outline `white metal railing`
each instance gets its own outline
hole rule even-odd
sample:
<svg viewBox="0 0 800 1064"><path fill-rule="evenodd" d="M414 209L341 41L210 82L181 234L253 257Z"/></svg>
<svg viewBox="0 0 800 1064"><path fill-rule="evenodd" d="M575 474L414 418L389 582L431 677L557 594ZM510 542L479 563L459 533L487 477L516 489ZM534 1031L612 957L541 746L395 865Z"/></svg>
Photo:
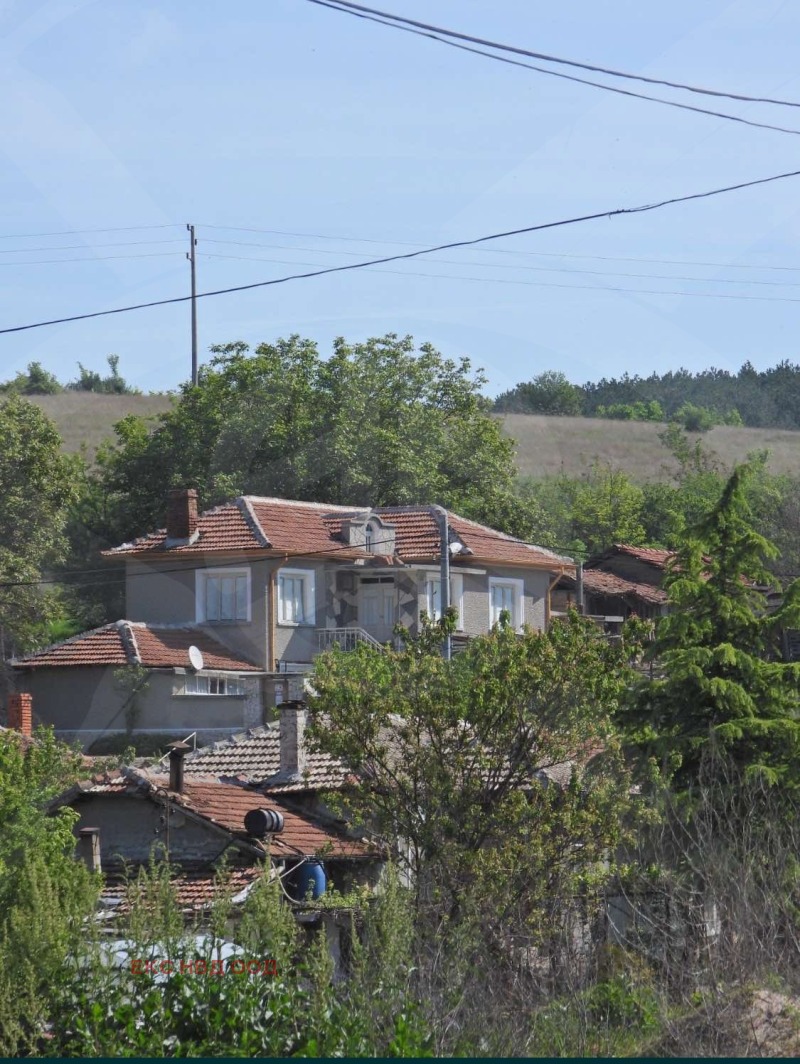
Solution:
<svg viewBox="0 0 800 1064"><path fill-rule="evenodd" d="M346 651L353 650L358 644L363 643L379 649L383 649L382 644L362 628L356 627L347 627L343 628L329 628L317 630L318 646L321 651L329 649L332 645L337 644L341 649Z"/></svg>

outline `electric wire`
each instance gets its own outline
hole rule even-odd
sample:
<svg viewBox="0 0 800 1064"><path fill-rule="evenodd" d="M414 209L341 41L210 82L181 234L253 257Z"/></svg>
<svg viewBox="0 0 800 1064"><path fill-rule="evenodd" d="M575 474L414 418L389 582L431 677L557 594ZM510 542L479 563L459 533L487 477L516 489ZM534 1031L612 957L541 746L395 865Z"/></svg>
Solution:
<svg viewBox="0 0 800 1064"><path fill-rule="evenodd" d="M408 25L501 50L512 52L552 63L566 65L598 73L674 88L699 94L729 98L738 101L764 103L799 108L800 102L767 97L759 97L706 88L683 83L639 75L524 49L446 29L355 3L350 0L332 0L339 8L350 9Z"/></svg>
<svg viewBox="0 0 800 1064"><path fill-rule="evenodd" d="M672 274L618 272L609 270L593 270L574 267L538 266L473 261L467 262L446 259L432 258L428 262L440 264L503 270L519 270L529 272L550 272L574 274L585 274L606 277L646 278L722 284L744 285L749 284L776 287L800 287L800 282L782 281L767 281L756 279L749 279L694 277ZM315 266L325 264L290 260L225 254L210 252L199 252L204 258L223 259L231 259L239 261L268 262L281 264ZM309 248L295 248L277 245L287 250L293 250L357 256L359 252L337 251L326 252L321 249ZM409 272L401 275L416 276Z"/></svg>
<svg viewBox="0 0 800 1064"><path fill-rule="evenodd" d="M105 568L97 568L66 571L58 576L44 577L40 579L19 581L0 581L0 589L59 584L82 587L97 586L139 578L151 577L155 571L159 575L186 573L188 566L184 565L171 568L162 568L146 572L114 574L109 568L115 561L124 562L127 558L121 554L118 559L110 558ZM348 544L340 544L333 547L309 551L292 552L281 549L276 553L288 561L326 556L346 551L352 552L354 548ZM561 550L569 551L572 555L585 553L566 546L544 547L527 544L546 553ZM214 562L213 569L241 569L243 562L238 560L230 562ZM73 581L70 576L96 575L104 573L105 579L94 581ZM556 564L569 564L570 559L554 555L552 561ZM147 559L140 556L133 556L144 563ZM377 546L389 541L378 541L372 545ZM266 560L277 560L272 556ZM264 548L269 551L275 548Z"/></svg>
<svg viewBox="0 0 800 1064"><path fill-rule="evenodd" d="M129 312L153 307L182 303L196 299L206 298L278 285L291 281L356 270L392 262L408 260L455 248L476 246L493 240L597 220L648 212L680 203L690 202L800 176L799 169L701 192L678 196L629 208L617 208L490 234L475 238L449 242L431 247L349 264L343 264L312 271L197 293L196 296L185 295L109 309L51 319L0 329L0 335L22 332L37 328Z"/></svg>
<svg viewBox="0 0 800 1064"><path fill-rule="evenodd" d="M800 272L800 266L764 265L696 260L679 260L645 257L598 255L562 252L544 252L503 248L484 248L487 253L499 255L588 259L603 261L645 262L659 264L702 266L737 269L774 270ZM248 232L341 242L418 247L428 246L424 242L336 235L204 224L201 228L222 231ZM276 248L290 250L307 250L325 254L358 254L341 250L329 251L319 248L298 248L294 245L272 244L218 240L204 238L203 243L223 244L261 248Z"/></svg>
<svg viewBox="0 0 800 1064"><path fill-rule="evenodd" d="M167 252L115 255L82 256L54 259L4 262L0 262L0 267L19 267L33 265L86 262L93 262L113 260L123 260L146 259L157 257L173 257L184 253L176 251Z"/></svg>
<svg viewBox="0 0 800 1064"><path fill-rule="evenodd" d="M181 227L179 223L166 223L157 225L132 226L105 228L76 229L60 231L27 233L0 234L0 240L13 239L20 239L77 235L88 234L151 230Z"/></svg>
<svg viewBox="0 0 800 1064"><path fill-rule="evenodd" d="M368 20L384 26L438 41L443 44L509 65L520 67L553 77L585 85L616 94L657 103L662 105L706 115L754 127L800 136L800 130L757 121L730 114L649 95L548 69L505 56L498 55L436 36L432 33L401 25L337 6L339 0L307 0L318 6ZM522 54L536 54L508 47L509 51L522 51ZM785 102L787 106L800 106L800 104Z"/></svg>
<svg viewBox="0 0 800 1064"><path fill-rule="evenodd" d="M0 255L21 254L52 251L75 250L92 250L96 248L112 248L134 246L147 246L168 244L185 243L185 241L177 239L169 239L165 240L139 241L112 242L88 245L86 243L69 245L53 245L24 248L0 249Z"/></svg>
<svg viewBox="0 0 800 1064"><path fill-rule="evenodd" d="M487 277L401 270L388 270L375 267L368 267L369 272L396 276L476 282L491 284L575 289L591 291L607 291L619 293L681 296L775 302L800 302L800 298L772 296L762 296L728 293L706 293L678 290L634 288L623 286L616 286L589 284L585 285L543 281L528 281L506 278ZM205 258L237 259L242 261L286 263L292 260L248 259L237 256L213 255L206 254ZM783 287L780 282L737 282L732 280L726 283L751 283L774 284ZM317 265L312 263L295 263L299 265ZM573 271L578 273L594 271ZM685 278L685 280L705 280Z"/></svg>

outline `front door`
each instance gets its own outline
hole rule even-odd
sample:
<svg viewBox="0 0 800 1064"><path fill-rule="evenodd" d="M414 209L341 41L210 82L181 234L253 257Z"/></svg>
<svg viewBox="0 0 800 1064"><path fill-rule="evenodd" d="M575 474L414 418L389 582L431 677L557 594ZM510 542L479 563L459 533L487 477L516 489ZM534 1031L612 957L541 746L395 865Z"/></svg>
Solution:
<svg viewBox="0 0 800 1064"><path fill-rule="evenodd" d="M396 606L394 578L362 578L360 583L359 602L359 625L381 643L392 640L394 626L396 622Z"/></svg>

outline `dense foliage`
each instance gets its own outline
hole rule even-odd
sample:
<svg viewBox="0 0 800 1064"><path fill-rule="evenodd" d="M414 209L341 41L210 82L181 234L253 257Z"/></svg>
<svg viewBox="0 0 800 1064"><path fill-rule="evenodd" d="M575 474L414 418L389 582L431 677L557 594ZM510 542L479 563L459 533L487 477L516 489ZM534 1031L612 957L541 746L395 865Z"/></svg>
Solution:
<svg viewBox="0 0 800 1064"><path fill-rule="evenodd" d="M643 420L653 420L654 403L659 404L665 420L676 418L690 431L702 431L715 423L800 429L800 365L785 360L770 369L758 371L747 361L737 373L715 368L693 373L685 369L642 377L625 374L618 378L606 378L580 386L570 384L562 373L549 371L498 396L494 406L498 412L531 413L582 414L588 417L633 416L633 411L644 414ZM552 377L560 379L557 394L564 398L559 408L548 408L548 398L554 390L545 386Z"/></svg>
<svg viewBox="0 0 800 1064"><path fill-rule="evenodd" d="M165 493L172 486L196 485L203 508L243 493L336 503L377 505L439 502L469 516L493 518L499 510L510 511L514 475L513 444L503 435L480 392L483 376L472 375L469 362L445 359L427 343L415 351L413 339L389 335L352 345L339 338L330 357L323 360L313 342L296 337L259 346L251 355L245 343L224 344L201 370L198 386L184 385L174 409L161 416L154 432L142 418L128 417L117 426L117 446L100 455L102 493L114 500L121 535L127 537L162 525Z"/></svg>

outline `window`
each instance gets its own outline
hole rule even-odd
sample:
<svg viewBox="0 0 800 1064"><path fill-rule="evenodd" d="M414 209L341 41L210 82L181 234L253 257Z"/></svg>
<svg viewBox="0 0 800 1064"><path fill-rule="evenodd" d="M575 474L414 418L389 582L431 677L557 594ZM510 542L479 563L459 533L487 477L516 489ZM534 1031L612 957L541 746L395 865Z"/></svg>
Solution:
<svg viewBox="0 0 800 1064"><path fill-rule="evenodd" d="M281 569L278 575L278 623L290 625L313 624L315 617L315 591L313 570Z"/></svg>
<svg viewBox="0 0 800 1064"><path fill-rule="evenodd" d="M524 622L524 610L523 606L524 580L490 578L489 583L490 609L490 626L499 623L501 613L505 611L509 612L511 625L516 629L520 628Z"/></svg>
<svg viewBox="0 0 800 1064"><path fill-rule="evenodd" d="M197 570L196 575L196 618L197 622L220 623L248 622L251 618L250 611L250 570Z"/></svg>
<svg viewBox="0 0 800 1064"><path fill-rule="evenodd" d="M437 621L441 618L441 578L432 577L426 580L425 589L425 609L430 619ZM457 609L457 629L462 631L464 627L463 606L463 576L459 574L451 574L450 581L450 605Z"/></svg>
<svg viewBox="0 0 800 1064"><path fill-rule="evenodd" d="M375 533L376 529L373 522L368 522L365 528L365 551L369 553L373 553L373 547L375 540Z"/></svg>
<svg viewBox="0 0 800 1064"><path fill-rule="evenodd" d="M244 679L240 677L200 674L186 674L184 684L178 693L185 695L199 695L203 696L212 695L222 696L245 695Z"/></svg>

